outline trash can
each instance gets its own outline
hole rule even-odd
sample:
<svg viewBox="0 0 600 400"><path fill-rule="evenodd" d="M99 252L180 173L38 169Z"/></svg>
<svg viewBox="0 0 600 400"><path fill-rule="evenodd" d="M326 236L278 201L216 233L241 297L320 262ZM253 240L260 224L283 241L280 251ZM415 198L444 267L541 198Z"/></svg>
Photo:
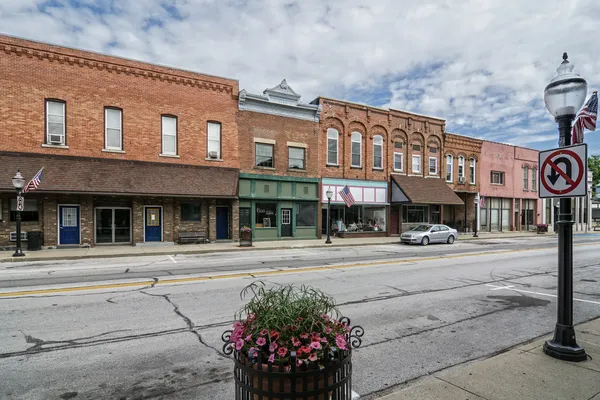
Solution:
<svg viewBox="0 0 600 400"><path fill-rule="evenodd" d="M41 250L42 242L42 232L38 231L27 232L27 250L32 251Z"/></svg>

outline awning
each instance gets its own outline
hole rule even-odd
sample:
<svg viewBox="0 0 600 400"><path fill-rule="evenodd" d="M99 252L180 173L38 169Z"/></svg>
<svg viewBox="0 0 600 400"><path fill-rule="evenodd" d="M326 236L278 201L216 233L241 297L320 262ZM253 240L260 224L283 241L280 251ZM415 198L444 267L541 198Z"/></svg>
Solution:
<svg viewBox="0 0 600 400"><path fill-rule="evenodd" d="M427 178L415 176L396 175L392 175L392 203L419 204L427 204L460 205L465 203L460 199L451 188L446 185L442 179L438 178Z"/></svg>
<svg viewBox="0 0 600 400"><path fill-rule="evenodd" d="M64 156L51 156L23 153L0 153L0 191L14 191L11 179L19 168L27 182L44 166L42 181L36 192L141 195L207 197L218 198L236 198L237 192L239 170L230 168L204 167L151 162L131 161L107 159Z"/></svg>

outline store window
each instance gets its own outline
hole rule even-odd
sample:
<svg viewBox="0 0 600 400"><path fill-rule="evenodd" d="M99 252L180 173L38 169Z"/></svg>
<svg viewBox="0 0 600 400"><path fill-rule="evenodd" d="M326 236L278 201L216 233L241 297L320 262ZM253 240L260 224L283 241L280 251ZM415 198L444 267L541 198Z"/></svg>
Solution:
<svg viewBox="0 0 600 400"><path fill-rule="evenodd" d="M316 226L316 203L296 203L296 227L312 227Z"/></svg>
<svg viewBox="0 0 600 400"><path fill-rule="evenodd" d="M363 231L369 230L378 231L386 231L386 207L368 207L364 206L364 222L367 226L363 226Z"/></svg>
<svg viewBox="0 0 600 400"><path fill-rule="evenodd" d="M349 208L342 206L332 206L331 213L331 229L335 232L376 232L385 231L386 227L386 207L354 205Z"/></svg>
<svg viewBox="0 0 600 400"><path fill-rule="evenodd" d="M255 226L257 228L262 228L277 227L276 215L277 215L277 203L256 203Z"/></svg>
<svg viewBox="0 0 600 400"><path fill-rule="evenodd" d="M484 198L480 200L480 221L481 229L483 230L487 230L488 222L488 213L487 206L488 200L484 196Z"/></svg>
<svg viewBox="0 0 600 400"><path fill-rule="evenodd" d="M181 220L187 222L197 222L201 221L200 207L200 203L196 202L187 202L185 203L181 203Z"/></svg>
<svg viewBox="0 0 600 400"><path fill-rule="evenodd" d="M21 220L24 222L39 222L38 201L35 199L24 199L24 211L21 211ZM16 221L17 205L17 199L10 199L10 221L12 222Z"/></svg>
<svg viewBox="0 0 600 400"><path fill-rule="evenodd" d="M403 223L429 223L429 206L407 205L409 206L403 206Z"/></svg>

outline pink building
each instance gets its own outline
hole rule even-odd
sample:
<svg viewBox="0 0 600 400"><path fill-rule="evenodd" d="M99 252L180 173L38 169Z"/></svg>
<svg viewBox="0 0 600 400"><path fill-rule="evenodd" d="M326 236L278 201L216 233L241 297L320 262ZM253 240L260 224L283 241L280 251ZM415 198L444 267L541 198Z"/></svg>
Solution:
<svg viewBox="0 0 600 400"><path fill-rule="evenodd" d="M482 145L480 167L481 174L480 185L480 195L483 199L480 203L479 225L481 231L492 231L535 230L537 224L542 222L543 203L538 197L537 187L538 183L538 151L520 147L492 142L484 141Z"/></svg>

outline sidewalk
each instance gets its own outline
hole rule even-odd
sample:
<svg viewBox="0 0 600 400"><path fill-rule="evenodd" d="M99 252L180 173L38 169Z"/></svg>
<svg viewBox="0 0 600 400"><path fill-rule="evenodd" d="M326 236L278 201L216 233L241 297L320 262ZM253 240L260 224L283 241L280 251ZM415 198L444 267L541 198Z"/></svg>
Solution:
<svg viewBox="0 0 600 400"><path fill-rule="evenodd" d="M37 251L28 251L24 249L25 257L15 258L11 257L14 251L0 251L0 262L59 260L90 258L100 258L163 255L186 254L195 254L238 251L267 250L302 248L355 246L388 244L399 243L400 237L355 238L332 238L332 244L326 246L325 239L295 240L286 240L253 242L253 247L249 248L239 247L239 243L229 242L219 242L207 244L191 245L164 244L132 246L127 245L99 246L88 248L71 248L45 249ZM534 233L508 232L506 233L480 233L478 238L473 238L472 234L459 234L459 241L479 239L517 238L538 236Z"/></svg>
<svg viewBox="0 0 600 400"><path fill-rule="evenodd" d="M413 385L381 398L379 400L418 400L433 399L456 400L508 400L517 399L538 400L563 399L584 400L600 400L600 318L576 326L577 343L585 348L586 352L593 359L578 363L574 363L556 360L544 354L542 348L546 338L537 340L528 344L519 346L505 353L483 360L445 370L417 381Z"/></svg>

